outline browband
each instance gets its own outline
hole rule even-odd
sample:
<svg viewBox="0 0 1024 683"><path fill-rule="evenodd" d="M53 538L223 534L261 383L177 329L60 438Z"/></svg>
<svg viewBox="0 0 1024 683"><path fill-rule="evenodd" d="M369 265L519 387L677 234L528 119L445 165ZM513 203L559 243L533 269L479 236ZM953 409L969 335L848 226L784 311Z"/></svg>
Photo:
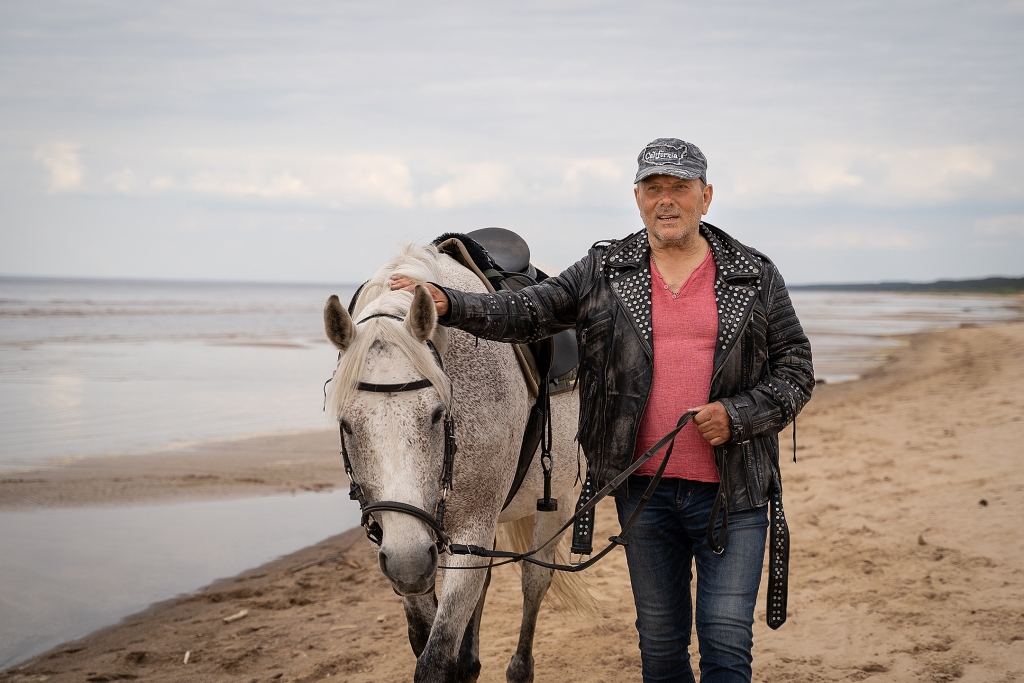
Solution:
<svg viewBox="0 0 1024 683"><path fill-rule="evenodd" d="M384 317L399 321L400 322L404 322L404 318L392 314L382 313L377 313L368 316L356 322L357 325L374 318Z"/></svg>
<svg viewBox="0 0 1024 683"><path fill-rule="evenodd" d="M358 382L357 387L358 390L382 393L390 393L416 390L426 388L433 385L429 379L421 379L416 381L398 384L382 384Z"/></svg>

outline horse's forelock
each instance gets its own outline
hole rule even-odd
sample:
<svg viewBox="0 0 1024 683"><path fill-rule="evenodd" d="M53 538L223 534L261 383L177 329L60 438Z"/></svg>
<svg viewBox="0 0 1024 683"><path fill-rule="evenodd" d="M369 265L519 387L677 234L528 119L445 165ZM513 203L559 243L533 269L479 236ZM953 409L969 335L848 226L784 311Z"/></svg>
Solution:
<svg viewBox="0 0 1024 683"><path fill-rule="evenodd" d="M398 274L406 276L413 280L439 282L442 276L439 253L434 246L422 246L414 244L408 244L403 247L401 252L389 262L378 269L364 285L354 307L354 312L358 315L367 305L390 292L389 282L392 275Z"/></svg>
<svg viewBox="0 0 1024 683"><path fill-rule="evenodd" d="M388 318L365 319L370 315L384 313L404 318L408 313L412 300L412 294L404 291L391 291L388 283L392 274L402 274L414 279L439 281L441 275L438 252L432 247L409 245L396 258L378 270L364 286L354 308L354 321L365 320L358 326L354 341L339 360L328 394L328 402L332 416L340 416L355 394L357 382L370 348L375 341L393 344L410 360L417 371L434 385L447 409L451 409L451 382L438 364L428 346L412 337L402 324Z"/></svg>

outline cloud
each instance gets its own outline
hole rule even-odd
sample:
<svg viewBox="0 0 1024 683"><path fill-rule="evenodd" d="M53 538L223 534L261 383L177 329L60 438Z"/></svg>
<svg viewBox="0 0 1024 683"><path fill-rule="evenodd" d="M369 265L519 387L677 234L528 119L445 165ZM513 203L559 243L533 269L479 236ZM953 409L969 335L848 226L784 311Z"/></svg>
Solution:
<svg viewBox="0 0 1024 683"><path fill-rule="evenodd" d="M421 199L424 205L441 208L450 208L485 203L506 201L520 194L511 169L503 164L492 162L486 162L467 165L458 169L454 179L423 195Z"/></svg>
<svg viewBox="0 0 1024 683"><path fill-rule="evenodd" d="M171 154L159 162L162 171L173 167L174 172L160 172L147 184L150 191L204 194L238 198L253 198L287 200L304 200L310 203L345 208L380 205L409 208L416 204L410 169L404 161L396 157L375 154L325 155L296 150L286 152L246 151L208 149L192 150L183 156ZM143 185L137 184L130 189L141 192ZM114 185L115 178L111 175L109 184Z"/></svg>
<svg viewBox="0 0 1024 683"><path fill-rule="evenodd" d="M78 155L79 144L66 142L55 142L50 144L40 145L35 152L35 158L43 163L50 172L50 192L57 192L74 190L81 185L83 178L83 169Z"/></svg>
<svg viewBox="0 0 1024 683"><path fill-rule="evenodd" d="M119 192L124 193L131 193L140 185L139 180L133 169L126 168L122 170L108 175L103 180L104 184L112 187Z"/></svg>
<svg viewBox="0 0 1024 683"><path fill-rule="evenodd" d="M1014 235L1020 235L1024 236L1024 214L1014 214L1012 215L1006 215L992 216L976 220L973 224L972 229L974 233L991 236Z"/></svg>
<svg viewBox="0 0 1024 683"><path fill-rule="evenodd" d="M268 178L244 179L228 174L206 171L202 171L191 178L184 184L184 189L198 193L234 196L251 196L265 198L307 198L312 196L312 192L301 179L295 177L288 172L283 172Z"/></svg>
<svg viewBox="0 0 1024 683"><path fill-rule="evenodd" d="M875 205L935 204L966 199L979 190L996 175L996 155L993 151L969 145L951 145L898 149L849 145L804 147L792 150L764 150L753 155L749 161L733 163L739 168L733 179L733 191L737 199L747 204L762 202L773 204L804 204L836 200Z"/></svg>
<svg viewBox="0 0 1024 683"><path fill-rule="evenodd" d="M571 185L584 184L593 180L609 182L622 180L625 174L622 166L610 158L588 158L571 162L563 175L564 183Z"/></svg>
<svg viewBox="0 0 1024 683"><path fill-rule="evenodd" d="M411 170L404 160L394 156L378 154L355 154L345 156L311 160L310 165L320 169L325 180L321 191L337 200L344 206L354 206L382 204L406 208L413 207L416 203Z"/></svg>

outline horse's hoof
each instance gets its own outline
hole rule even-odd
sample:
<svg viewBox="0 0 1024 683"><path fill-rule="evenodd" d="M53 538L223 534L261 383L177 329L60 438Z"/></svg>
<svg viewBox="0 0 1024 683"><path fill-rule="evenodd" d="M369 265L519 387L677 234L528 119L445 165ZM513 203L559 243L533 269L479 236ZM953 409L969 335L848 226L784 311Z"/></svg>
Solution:
<svg viewBox="0 0 1024 683"><path fill-rule="evenodd" d="M523 655L516 653L512 658L506 672L506 677L507 683L532 683L534 678L534 658L530 655Z"/></svg>
<svg viewBox="0 0 1024 683"><path fill-rule="evenodd" d="M477 660L470 662L459 661L458 666L458 674L456 679L456 683L476 683L478 679L481 668L481 663Z"/></svg>

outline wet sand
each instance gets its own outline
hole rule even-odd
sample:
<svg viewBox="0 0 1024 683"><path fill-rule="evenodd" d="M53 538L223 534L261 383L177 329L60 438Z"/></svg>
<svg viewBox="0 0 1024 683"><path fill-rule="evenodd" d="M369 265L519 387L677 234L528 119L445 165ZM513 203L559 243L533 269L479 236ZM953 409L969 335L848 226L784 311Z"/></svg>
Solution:
<svg viewBox="0 0 1024 683"><path fill-rule="evenodd" d="M759 599L755 628L755 681L1024 681L1024 415L1024 323L1003 326L936 331L911 337L891 361L856 383L820 387L799 421L799 463L782 455L787 508L793 538L789 621L776 633L764 626L764 598ZM330 676L356 682L410 680L415 663L406 636L401 604L377 569L371 548L359 530L353 530L184 598L169 601L1 674L0 681L313 681ZM128 482L115 464L135 461L107 458L109 470L84 462L59 470L3 476L26 481L0 483L0 505L28 506L137 501L158 496L234 495L343 482L331 432L218 444L241 459L234 463L204 454L165 454L157 474L141 459ZM641 679L625 560L619 550L588 572L600 613L588 618L544 606L536 643L536 680L617 681ZM515 570L496 569L482 626L482 681L501 681L517 637L521 602ZM613 507L599 508L598 538L614 529ZM246 616L228 624L222 618L244 611Z"/></svg>
<svg viewBox="0 0 1024 683"><path fill-rule="evenodd" d="M0 509L130 504L143 502L238 497L289 492L320 491L342 485L347 488L347 480L338 451L338 434L334 429L319 430L207 443L191 448L148 454L84 458L65 464L39 469L0 473Z"/></svg>

